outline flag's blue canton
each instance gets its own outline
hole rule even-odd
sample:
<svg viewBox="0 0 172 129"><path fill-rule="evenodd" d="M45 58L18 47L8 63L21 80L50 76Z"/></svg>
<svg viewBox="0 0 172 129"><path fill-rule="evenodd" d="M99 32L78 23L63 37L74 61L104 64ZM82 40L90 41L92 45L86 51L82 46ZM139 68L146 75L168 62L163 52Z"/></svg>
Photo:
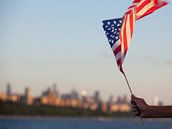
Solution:
<svg viewBox="0 0 172 129"><path fill-rule="evenodd" d="M103 21L103 26L104 30L106 33L106 35L108 39L110 46L112 47L116 42L117 41L119 40L119 32L121 28L122 24L122 18L118 18L120 19L115 19L107 20Z"/></svg>

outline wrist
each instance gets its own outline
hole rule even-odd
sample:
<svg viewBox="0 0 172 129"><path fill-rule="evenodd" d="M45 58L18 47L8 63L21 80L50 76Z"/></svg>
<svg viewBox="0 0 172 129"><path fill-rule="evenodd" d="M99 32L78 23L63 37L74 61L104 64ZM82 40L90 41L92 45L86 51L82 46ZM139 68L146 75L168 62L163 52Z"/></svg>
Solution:
<svg viewBox="0 0 172 129"><path fill-rule="evenodd" d="M153 107L148 105L147 104L141 112L141 117L146 118L150 117L152 113L153 109Z"/></svg>

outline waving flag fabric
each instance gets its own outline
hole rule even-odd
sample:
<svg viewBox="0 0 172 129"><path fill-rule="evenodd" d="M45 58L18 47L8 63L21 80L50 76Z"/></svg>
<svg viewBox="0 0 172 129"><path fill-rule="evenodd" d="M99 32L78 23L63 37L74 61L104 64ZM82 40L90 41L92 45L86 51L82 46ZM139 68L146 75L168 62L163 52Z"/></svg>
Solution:
<svg viewBox="0 0 172 129"><path fill-rule="evenodd" d="M136 18L137 20L152 13L158 9L168 4L166 1L156 0L136 0L132 3L136 3L136 8L135 6L136 12Z"/></svg>
<svg viewBox="0 0 172 129"><path fill-rule="evenodd" d="M111 47L115 57L116 57L117 64L120 69L121 72L122 70L122 69L121 65L122 67L121 63L122 65L121 59L121 46L119 34L122 24L122 18L118 18L120 19L114 19L103 21L103 27L106 33L106 35L108 39L109 43Z"/></svg>
<svg viewBox="0 0 172 129"><path fill-rule="evenodd" d="M134 0L132 4L128 9L124 15L123 18L107 20L103 21L103 27L109 42L109 43L116 58L117 64L121 72L124 73L122 66L122 64L126 55L129 45L129 44L131 41L135 25L136 20L140 19L143 17L148 15L152 13L158 9L168 4L166 3L168 2L157 0Z"/></svg>

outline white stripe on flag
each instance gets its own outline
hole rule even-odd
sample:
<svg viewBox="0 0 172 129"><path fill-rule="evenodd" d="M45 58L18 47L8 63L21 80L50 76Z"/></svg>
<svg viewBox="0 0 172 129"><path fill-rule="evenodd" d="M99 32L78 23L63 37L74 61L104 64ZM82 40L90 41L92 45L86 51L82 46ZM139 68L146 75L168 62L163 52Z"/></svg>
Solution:
<svg viewBox="0 0 172 129"><path fill-rule="evenodd" d="M151 8L154 7L155 4L152 2L151 2L145 6L144 5L144 9L143 7L138 13L137 11L137 16L139 17L143 15L145 13Z"/></svg>
<svg viewBox="0 0 172 129"><path fill-rule="evenodd" d="M119 45L120 47L120 40L119 38L117 42L116 40L116 42L112 47L112 51L116 51L115 50Z"/></svg>

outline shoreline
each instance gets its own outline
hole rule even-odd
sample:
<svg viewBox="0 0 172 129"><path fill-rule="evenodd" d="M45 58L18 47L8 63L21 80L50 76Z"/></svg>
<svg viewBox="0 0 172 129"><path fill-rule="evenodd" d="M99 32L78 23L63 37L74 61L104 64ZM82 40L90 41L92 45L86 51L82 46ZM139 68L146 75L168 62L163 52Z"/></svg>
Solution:
<svg viewBox="0 0 172 129"><path fill-rule="evenodd" d="M37 120L59 120L63 119L68 120L81 120L79 119L86 120L94 120L98 121L96 120L101 121L122 121L120 120L125 121L138 121L139 123L140 119L141 118L135 117L122 117L124 118L120 117L122 118L104 117L74 117L70 116L66 117L56 116L24 116L10 115L8 116L0 115L0 119L4 119L17 120L32 120L30 119L34 120L32 119ZM157 121L157 122L159 121L172 122L172 118L147 118L142 120L147 121L149 122L152 121Z"/></svg>

